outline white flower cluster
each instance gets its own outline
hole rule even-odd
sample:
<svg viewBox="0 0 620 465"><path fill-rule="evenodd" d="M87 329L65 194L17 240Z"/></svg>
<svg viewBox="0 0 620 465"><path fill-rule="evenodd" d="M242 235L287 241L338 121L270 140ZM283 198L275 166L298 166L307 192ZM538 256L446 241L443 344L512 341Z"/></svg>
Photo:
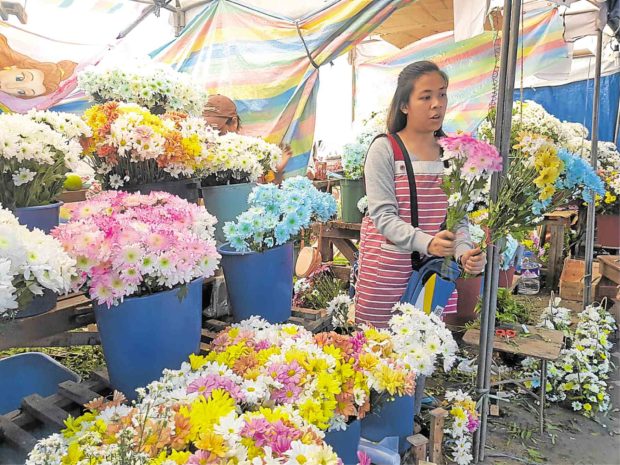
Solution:
<svg viewBox="0 0 620 465"><path fill-rule="evenodd" d="M40 111L32 109L25 115L32 120L39 123L45 123L54 130L61 133L68 139L80 140L78 139L83 136L88 137L92 136L92 132L90 128L80 116L70 113L57 112L51 111Z"/></svg>
<svg viewBox="0 0 620 465"><path fill-rule="evenodd" d="M607 389L607 380L612 368L610 361L610 352L612 344L607 337L616 329L616 323L613 317L601 305L591 305L579 314L579 320L574 332L569 340L570 346L562 350L557 361L549 364L548 371L548 377L552 390L547 392L547 399L553 402L570 402L573 410L582 412L587 416L592 417L598 412L606 412L610 407L610 399ZM528 370L537 370L537 361L528 357L522 364ZM563 317L553 319L561 323L553 329L561 329L569 318Z"/></svg>
<svg viewBox="0 0 620 465"><path fill-rule="evenodd" d="M348 295L344 294L340 294L330 301L328 305L326 310L328 315L332 316L332 326L335 328L343 328L347 326L349 311L352 301Z"/></svg>
<svg viewBox="0 0 620 465"><path fill-rule="evenodd" d="M387 108L382 111L370 113L372 114L364 120L363 118L361 125L355 127L354 130L356 142L362 145L367 150L374 138L379 134L386 133L387 129Z"/></svg>
<svg viewBox="0 0 620 465"><path fill-rule="evenodd" d="M357 206L358 210L363 214L365 214L368 209L368 198L369 197L365 196L358 201Z"/></svg>
<svg viewBox="0 0 620 465"><path fill-rule="evenodd" d="M409 304L396 304L392 310L394 314L388 323L390 331L393 333L394 349L414 371L421 375L429 376L435 371L435 363L440 355L443 359L443 366L445 371L450 370L456 358L457 345L451 333L440 318L433 314L427 315L422 311Z"/></svg>
<svg viewBox="0 0 620 465"><path fill-rule="evenodd" d="M98 103L104 103L108 101L119 101L135 103L153 110L158 109L162 111L181 111L198 117L202 112L208 96L202 86L193 82L191 76L186 74L177 72L168 66L148 61L133 64L130 72L120 68L113 68L103 69L92 67L78 74L78 86Z"/></svg>
<svg viewBox="0 0 620 465"><path fill-rule="evenodd" d="M540 322L536 325L539 327L567 331L572 324L571 315L571 310L564 307L560 307L561 299L559 298L555 298L551 305L543 311L540 317Z"/></svg>
<svg viewBox="0 0 620 465"><path fill-rule="evenodd" d="M75 261L64 250L59 241L37 229L30 231L25 226L19 225L17 220L10 211L3 209L0 205L0 316L11 314L18 308L18 304L30 294L31 296L42 295L45 289L49 289L56 293L67 293L71 287L71 280L76 275Z"/></svg>
<svg viewBox="0 0 620 465"><path fill-rule="evenodd" d="M472 448L472 435L479 425L475 408L475 404L470 396L459 389L456 391L446 391L445 399L449 406L450 415L447 421L447 428L443 431L447 434L446 443L452 460L459 465L468 465L473 461Z"/></svg>

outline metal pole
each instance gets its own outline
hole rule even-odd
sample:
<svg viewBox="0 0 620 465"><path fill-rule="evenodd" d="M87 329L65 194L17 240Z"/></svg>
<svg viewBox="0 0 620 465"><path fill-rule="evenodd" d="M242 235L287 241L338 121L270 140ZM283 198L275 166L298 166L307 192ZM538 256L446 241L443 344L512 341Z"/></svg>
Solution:
<svg viewBox="0 0 620 465"><path fill-rule="evenodd" d="M487 264L485 275L480 342L480 350L478 374L478 391L482 396L480 433L476 436L476 461L484 461L487 434L488 406L488 394L490 385L497 301L497 292L499 281L499 267L501 243L489 245L490 259ZM501 98L498 103L495 141L503 159L503 172L508 169L508 157L510 150L510 137L512 117L512 108L517 59L519 28L521 13L521 0L514 0L508 11L504 10L504 23L502 39L502 57L500 79ZM496 201L498 193L500 176L497 174L492 177L491 190L491 200Z"/></svg>
<svg viewBox="0 0 620 465"><path fill-rule="evenodd" d="M619 98L617 112L617 116L615 125L614 140L615 145L618 146L620 142L620 100Z"/></svg>
<svg viewBox="0 0 620 465"><path fill-rule="evenodd" d="M596 172L597 166L598 134L600 99L600 89L602 58L602 29L597 30L597 44L594 84L592 123L591 152L591 163L592 167ZM593 198L588 204L587 210L586 229L585 260L584 289L583 308L585 309L592 301L593 297L591 291L594 246L595 226L595 203ZM594 196L594 192L590 193Z"/></svg>

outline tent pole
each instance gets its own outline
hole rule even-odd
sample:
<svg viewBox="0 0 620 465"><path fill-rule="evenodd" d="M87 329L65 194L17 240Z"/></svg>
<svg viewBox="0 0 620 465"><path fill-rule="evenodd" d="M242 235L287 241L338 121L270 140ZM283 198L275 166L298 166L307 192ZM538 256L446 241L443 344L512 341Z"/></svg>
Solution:
<svg viewBox="0 0 620 465"><path fill-rule="evenodd" d="M352 93L351 116L351 122L353 123L355 122L356 102L357 86L356 71L357 49L354 45L350 52L350 58L352 73Z"/></svg>
<svg viewBox="0 0 620 465"><path fill-rule="evenodd" d="M164 4L152 5L146 8L137 19L126 28L118 34L117 39L123 39L145 19L152 13L156 11L160 8L164 8L173 12L176 10L168 8L168 4L173 0L167 0Z"/></svg>
<svg viewBox="0 0 620 465"><path fill-rule="evenodd" d="M598 133L599 121L600 97L600 88L602 61L602 29L597 30L597 42L593 102L592 125L591 150L591 163L593 170L597 170ZM586 229L585 260L584 289L583 307L584 309L591 304L593 298L591 289L594 247L595 231L595 203L594 198L588 204L587 210ZM596 195L592 192L592 196Z"/></svg>
<svg viewBox="0 0 620 465"><path fill-rule="evenodd" d="M499 282L500 250L504 241L495 244L491 244L488 249L489 256L484 279L484 287L480 341L480 350L477 382L478 392L481 396L481 420L479 432L476 436L475 458L477 462L484 461L488 426L488 396L490 388L490 384L495 328L495 322L497 303L497 291ZM510 150L510 140L514 86L516 73L519 31L521 12L521 0L515 0L511 2L507 0L505 4L502 38L502 58L500 70L500 92L497 109L495 143L501 153L503 161L503 173L507 170L509 161L508 157ZM498 195L500 174L495 174L492 179L491 188L491 199L496 200Z"/></svg>
<svg viewBox="0 0 620 465"><path fill-rule="evenodd" d="M614 136L614 142L617 147L620 143L620 98L618 102L617 115Z"/></svg>

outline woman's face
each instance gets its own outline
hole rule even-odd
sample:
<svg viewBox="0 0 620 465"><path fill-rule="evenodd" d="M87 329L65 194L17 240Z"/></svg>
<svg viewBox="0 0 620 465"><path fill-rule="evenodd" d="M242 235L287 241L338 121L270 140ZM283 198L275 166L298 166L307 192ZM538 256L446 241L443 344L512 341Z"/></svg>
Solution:
<svg viewBox="0 0 620 465"><path fill-rule="evenodd" d="M415 82L407 104L401 110L407 114L407 127L413 127L416 131L423 132L434 132L441 129L447 106L447 84L443 77L437 72L425 74L418 78Z"/></svg>
<svg viewBox="0 0 620 465"><path fill-rule="evenodd" d="M44 78L44 74L41 70L35 69L25 69L14 67L7 69L0 69L0 91L19 98L32 97L43 95L46 90L43 84Z"/></svg>

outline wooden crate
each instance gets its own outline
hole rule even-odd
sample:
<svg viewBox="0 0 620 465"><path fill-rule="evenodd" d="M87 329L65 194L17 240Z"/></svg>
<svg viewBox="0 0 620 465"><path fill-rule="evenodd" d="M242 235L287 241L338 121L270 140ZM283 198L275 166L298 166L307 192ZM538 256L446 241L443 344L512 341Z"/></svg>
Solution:
<svg viewBox="0 0 620 465"><path fill-rule="evenodd" d="M567 258L564 262L564 267L560 279L560 298L573 301L583 301L583 289L585 269L585 261ZM593 262L592 274L591 295L596 297L599 282L601 279L598 262Z"/></svg>
<svg viewBox="0 0 620 465"><path fill-rule="evenodd" d="M318 310L294 307L292 310L292 315L287 322L302 326L313 333L316 333L329 330L331 327L331 318L324 309ZM229 327L233 322L232 317L228 316L221 319L210 319L203 323L201 352L208 352L208 343L212 341L219 332Z"/></svg>
<svg viewBox="0 0 620 465"><path fill-rule="evenodd" d="M597 259L600 265L600 271L602 275L617 284L620 284L620 255L605 255L603 256L598 256Z"/></svg>
<svg viewBox="0 0 620 465"><path fill-rule="evenodd" d="M76 416L83 412L85 404L96 398L109 395L111 391L107 372L103 371L92 372L89 380L78 383L69 380L59 384L57 393L44 398L37 394L31 395L22 399L22 408L0 416L0 463L10 463L8 457L23 463L27 454L34 446L39 438L64 429L64 421L69 415Z"/></svg>

